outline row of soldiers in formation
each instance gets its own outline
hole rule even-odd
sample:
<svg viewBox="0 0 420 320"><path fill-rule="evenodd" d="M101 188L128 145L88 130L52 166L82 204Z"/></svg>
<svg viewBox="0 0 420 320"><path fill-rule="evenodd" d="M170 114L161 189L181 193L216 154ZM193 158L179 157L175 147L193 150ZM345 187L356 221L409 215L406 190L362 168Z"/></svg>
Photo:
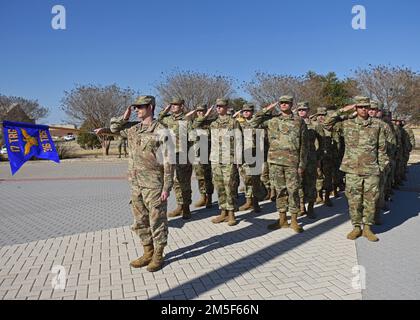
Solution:
<svg viewBox="0 0 420 320"><path fill-rule="evenodd" d="M379 241L370 226L380 223L379 211L386 208L385 201L390 199L393 189L404 181L409 154L415 143L413 131L404 127L402 121L392 121L390 111L383 111L380 103L360 96L354 98L354 103L335 112L320 107L313 116L309 116L309 104L301 101L293 111L293 96L282 96L278 101L256 112L253 104L245 104L240 113L231 114L228 99L218 99L216 103L216 118L212 112L213 108L202 105L185 114L182 99L175 99L154 119L155 100L154 96L141 96L121 117L111 119L110 131L128 139L129 151L129 178L131 189L131 205L134 221L132 230L140 237L145 254L129 264L136 268L147 266L147 270L154 272L163 266L163 252L168 236L168 217L181 217L188 220L191 216L190 207L192 203L191 178L193 167L188 163L180 164L179 133L180 121L187 121L189 133L199 128L210 132L216 129L227 132L231 130L265 129L264 168L261 175L253 173L256 163L235 164L235 140L231 139L229 148L230 162L221 161L226 148L219 139L220 147L210 151L209 164L198 164L194 166L201 196L196 206L212 207L212 196L215 186L218 196L219 214L211 221L216 224L225 222L230 226L236 225L235 212L252 209L257 212L261 210L257 202L270 199L275 202L279 215L278 222L268 225L269 229L291 228L298 233L303 231L297 216L306 214L310 218L315 218L314 204L323 202L327 207L332 205L330 197L345 189L352 223L354 227L347 237L353 240L363 235L370 241ZM169 161L159 162L157 158L161 146L164 142L157 137L160 129L170 129L176 136L176 164L172 165ZM237 204L239 181L239 175L243 177L246 201L240 208ZM167 214L167 200L172 187L175 191L177 206L175 210ZM140 121L128 121L134 108ZM96 129L97 134L106 133L106 128ZM289 224L287 211L291 217ZM274 111L279 105L279 112Z"/></svg>

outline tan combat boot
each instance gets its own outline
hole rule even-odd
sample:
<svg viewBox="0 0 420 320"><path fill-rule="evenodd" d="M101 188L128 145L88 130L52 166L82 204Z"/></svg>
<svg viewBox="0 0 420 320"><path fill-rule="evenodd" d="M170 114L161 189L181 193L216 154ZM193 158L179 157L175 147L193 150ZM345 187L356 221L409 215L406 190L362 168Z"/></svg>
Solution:
<svg viewBox="0 0 420 320"><path fill-rule="evenodd" d="M278 219L275 223L268 225L268 229L273 230L277 230L281 228L289 228L288 219L287 221L287 216L286 212L280 212L279 215L279 221Z"/></svg>
<svg viewBox="0 0 420 320"><path fill-rule="evenodd" d="M347 235L347 239L352 240L356 240L358 238L362 235L362 232L360 226L354 226L353 230Z"/></svg>
<svg viewBox="0 0 420 320"><path fill-rule="evenodd" d="M181 216L183 211L182 205L177 205L176 209L173 211L168 213L168 217L174 217Z"/></svg>
<svg viewBox="0 0 420 320"><path fill-rule="evenodd" d="M257 213L261 212L261 206L260 208L258 200L254 197L252 198L253 208L254 212Z"/></svg>
<svg viewBox="0 0 420 320"><path fill-rule="evenodd" d="M300 206L300 211L298 215L301 216L303 216L307 214L307 213L304 201L302 200L301 199Z"/></svg>
<svg viewBox="0 0 420 320"><path fill-rule="evenodd" d="M368 225L364 225L363 230L363 236L367 238L368 240L372 242L376 242L379 241L378 237L373 233L370 226Z"/></svg>
<svg viewBox="0 0 420 320"><path fill-rule="evenodd" d="M212 206L212 194L207 194L206 197L206 202L205 204L206 208L211 208Z"/></svg>
<svg viewBox="0 0 420 320"><path fill-rule="evenodd" d="M330 199L330 192L326 192L325 195L324 204L329 207L332 207L333 205Z"/></svg>
<svg viewBox="0 0 420 320"><path fill-rule="evenodd" d="M323 199L322 194L324 192L320 191L317 193L316 204L320 204L323 203Z"/></svg>
<svg viewBox="0 0 420 320"><path fill-rule="evenodd" d="M246 198L246 200L245 204L243 204L240 208L239 206L239 211L245 211L250 209L253 208L252 202L252 198Z"/></svg>
<svg viewBox="0 0 420 320"><path fill-rule="evenodd" d="M162 268L164 260L163 261L163 256L164 246L157 246L155 249L151 262L149 263L147 267L147 271L152 272L154 272L159 270Z"/></svg>
<svg viewBox="0 0 420 320"><path fill-rule="evenodd" d="M316 219L316 216L314 212L314 202L309 202L308 205L307 215L309 219Z"/></svg>
<svg viewBox="0 0 420 320"><path fill-rule="evenodd" d="M191 214L189 205L183 204L182 207L182 219L186 220L191 218Z"/></svg>
<svg viewBox="0 0 420 320"><path fill-rule="evenodd" d="M300 233L304 231L302 227L298 224L297 218L297 214L291 214L291 222L290 226L296 233Z"/></svg>
<svg viewBox="0 0 420 320"><path fill-rule="evenodd" d="M143 256L142 256L137 259L130 262L130 266L134 268L140 268L146 266L151 262L153 256L154 250L154 246L152 245L154 244L150 245L143 246L144 251Z"/></svg>
<svg viewBox="0 0 420 320"><path fill-rule="evenodd" d="M194 205L196 208L201 207L205 205L206 205L207 201L206 195L205 194L201 194L201 197L200 198Z"/></svg>
<svg viewBox="0 0 420 320"><path fill-rule="evenodd" d="M237 224L234 212L233 210L229 210L228 213L228 226L233 226Z"/></svg>
<svg viewBox="0 0 420 320"><path fill-rule="evenodd" d="M267 194L265 198L264 197L264 201L272 199L271 198L271 189L269 188L267 188Z"/></svg>
<svg viewBox="0 0 420 320"><path fill-rule="evenodd" d="M224 222L225 222L228 216L227 211L222 209L219 216L216 217L211 220L212 223L217 224Z"/></svg>

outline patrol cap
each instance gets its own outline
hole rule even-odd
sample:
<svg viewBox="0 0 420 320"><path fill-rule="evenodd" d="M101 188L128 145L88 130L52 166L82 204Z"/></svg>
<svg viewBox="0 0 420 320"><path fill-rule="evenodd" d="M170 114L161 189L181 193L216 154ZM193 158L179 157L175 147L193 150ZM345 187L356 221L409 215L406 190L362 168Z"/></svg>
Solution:
<svg viewBox="0 0 420 320"><path fill-rule="evenodd" d="M249 111L253 112L255 108L255 106L254 105L250 103L247 103L243 105L242 110L243 111Z"/></svg>
<svg viewBox="0 0 420 320"><path fill-rule="evenodd" d="M361 107L365 106L370 107L371 103L370 98L363 96L357 96L353 98L354 102L355 103L357 107Z"/></svg>
<svg viewBox="0 0 420 320"><path fill-rule="evenodd" d="M196 111L207 111L208 107L207 104L200 104L196 107Z"/></svg>
<svg viewBox="0 0 420 320"><path fill-rule="evenodd" d="M309 108L309 103L305 101L306 102L299 102L297 108L297 110L308 110Z"/></svg>
<svg viewBox="0 0 420 320"><path fill-rule="evenodd" d="M293 103L293 97L289 95L283 95L285 96L281 96L279 100L280 103L285 102L289 103Z"/></svg>
<svg viewBox="0 0 420 320"><path fill-rule="evenodd" d="M154 96L146 95L144 96L139 96L136 100L132 105L133 106L143 105L147 105L152 104L154 107L155 105L155 98Z"/></svg>
<svg viewBox="0 0 420 320"><path fill-rule="evenodd" d="M177 105L181 105L185 103L185 100L178 98L175 97L171 99L170 104Z"/></svg>
<svg viewBox="0 0 420 320"><path fill-rule="evenodd" d="M226 106L224 107L228 106L228 100L226 99L217 99L216 102L216 106Z"/></svg>
<svg viewBox="0 0 420 320"><path fill-rule="evenodd" d="M373 100L371 100L370 103L370 109L374 109L379 110L379 105L380 105L379 101Z"/></svg>
<svg viewBox="0 0 420 320"><path fill-rule="evenodd" d="M325 115L323 116L327 115L327 108L325 107L321 107L317 108L317 115Z"/></svg>

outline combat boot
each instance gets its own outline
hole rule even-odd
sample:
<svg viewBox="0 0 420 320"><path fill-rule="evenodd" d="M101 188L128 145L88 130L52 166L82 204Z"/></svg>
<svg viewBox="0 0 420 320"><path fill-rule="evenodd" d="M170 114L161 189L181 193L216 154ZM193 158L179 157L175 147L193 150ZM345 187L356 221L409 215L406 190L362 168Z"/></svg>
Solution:
<svg viewBox="0 0 420 320"><path fill-rule="evenodd" d="M286 212L280 212L279 215L279 221L278 219L275 223L268 225L268 229L273 230L277 230L281 228L289 228L289 225L287 220L287 216Z"/></svg>
<svg viewBox="0 0 420 320"><path fill-rule="evenodd" d="M305 203L302 201L301 200L300 207L300 211L298 215L301 216L303 216L307 214L306 207L305 208Z"/></svg>
<svg viewBox="0 0 420 320"><path fill-rule="evenodd" d="M227 211L222 209L220 212L220 215L216 217L211 220L213 222L211 223L218 224L224 222L225 222L228 216L227 213Z"/></svg>
<svg viewBox="0 0 420 320"><path fill-rule="evenodd" d="M323 191L320 191L317 193L316 204L320 204L323 203L322 192Z"/></svg>
<svg viewBox="0 0 420 320"><path fill-rule="evenodd" d="M277 194L276 195L276 190L272 188L270 191L270 198L272 202L276 202Z"/></svg>
<svg viewBox="0 0 420 320"><path fill-rule="evenodd" d="M339 197L339 195L337 187L334 187L333 194L334 197L337 198Z"/></svg>
<svg viewBox="0 0 420 320"><path fill-rule="evenodd" d="M372 231L370 225L364 225L363 230L363 236L367 238L368 240L372 242L376 242L380 240L378 238Z"/></svg>
<svg viewBox="0 0 420 320"><path fill-rule="evenodd" d="M206 200L205 207L207 208L211 208L212 206L212 194L207 194L206 196Z"/></svg>
<svg viewBox="0 0 420 320"><path fill-rule="evenodd" d="M233 210L229 210L228 213L228 226L233 226L237 224L234 212Z"/></svg>
<svg viewBox="0 0 420 320"><path fill-rule="evenodd" d="M356 240L358 238L362 235L362 232L360 226L354 226L353 230L347 235L347 239L352 240Z"/></svg>
<svg viewBox="0 0 420 320"><path fill-rule="evenodd" d="M168 217L175 217L180 216L182 215L183 209L182 205L177 205L176 209L173 211L169 213L168 212Z"/></svg>
<svg viewBox="0 0 420 320"><path fill-rule="evenodd" d="M137 259L130 262L130 266L134 268L140 268L146 266L151 262L153 256L154 250L154 246L152 245L154 244L150 245L143 246L144 251L143 256L142 256Z"/></svg>
<svg viewBox="0 0 420 320"><path fill-rule="evenodd" d="M239 211L245 211L251 209L253 207L252 202L252 198L246 198L246 200L245 204L240 207L239 206Z"/></svg>
<svg viewBox="0 0 420 320"><path fill-rule="evenodd" d="M291 222L290 226L296 233L300 233L304 231L302 227L298 224L297 218L297 214L291 214Z"/></svg>
<svg viewBox="0 0 420 320"><path fill-rule="evenodd" d="M314 202L309 202L308 204L307 217L310 219L316 219L316 216L314 212Z"/></svg>
<svg viewBox="0 0 420 320"><path fill-rule="evenodd" d="M201 207L205 205L206 205L207 201L206 195L205 194L201 194L201 197L200 198L194 205L196 208Z"/></svg>
<svg viewBox="0 0 420 320"><path fill-rule="evenodd" d="M163 265L164 259L163 261L163 256L164 246L157 246L155 249L151 262L149 263L147 267L147 271L151 272L155 272L161 269Z"/></svg>
<svg viewBox="0 0 420 320"><path fill-rule="evenodd" d="M252 198L253 208L253 209L255 213L260 213L261 211L261 206L260 208L258 200L254 197Z"/></svg>
<svg viewBox="0 0 420 320"><path fill-rule="evenodd" d="M330 199L330 192L326 192L325 195L324 204L329 207L332 207L333 205Z"/></svg>
<svg viewBox="0 0 420 320"><path fill-rule="evenodd" d="M191 214L189 205L185 204L183 204L182 207L182 219L186 220L191 218Z"/></svg>
<svg viewBox="0 0 420 320"><path fill-rule="evenodd" d="M271 189L269 188L267 188L267 194L265 198L264 197L264 201L272 199L271 198Z"/></svg>

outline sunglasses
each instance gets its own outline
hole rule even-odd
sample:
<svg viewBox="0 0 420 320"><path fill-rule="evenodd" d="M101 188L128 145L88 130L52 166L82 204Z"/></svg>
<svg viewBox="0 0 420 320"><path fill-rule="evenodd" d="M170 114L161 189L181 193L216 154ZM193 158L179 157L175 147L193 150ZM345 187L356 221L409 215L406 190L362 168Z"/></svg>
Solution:
<svg viewBox="0 0 420 320"><path fill-rule="evenodd" d="M370 109L370 107L368 106L357 106L357 108L362 109Z"/></svg>
<svg viewBox="0 0 420 320"><path fill-rule="evenodd" d="M137 105L133 106L134 110L138 110L141 109L146 108L149 106L147 105Z"/></svg>

